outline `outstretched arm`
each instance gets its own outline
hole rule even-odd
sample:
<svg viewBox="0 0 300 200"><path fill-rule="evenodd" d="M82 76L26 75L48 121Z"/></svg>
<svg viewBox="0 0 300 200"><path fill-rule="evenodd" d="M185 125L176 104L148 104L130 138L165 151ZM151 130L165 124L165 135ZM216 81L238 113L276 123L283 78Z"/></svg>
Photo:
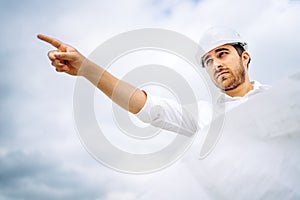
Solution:
<svg viewBox="0 0 300 200"><path fill-rule="evenodd" d="M71 75L76 76L83 76L92 83L99 89L116 103L125 109L134 114L138 113L141 110L145 103L147 98L146 93L139 89L123 81L118 79L105 70L101 67L92 62L86 58L74 48L58 40L44 35L40 34L36 37L50 44L56 48L56 50L53 50L48 53L48 56L52 63L51 64L55 67L57 72L64 72Z"/></svg>

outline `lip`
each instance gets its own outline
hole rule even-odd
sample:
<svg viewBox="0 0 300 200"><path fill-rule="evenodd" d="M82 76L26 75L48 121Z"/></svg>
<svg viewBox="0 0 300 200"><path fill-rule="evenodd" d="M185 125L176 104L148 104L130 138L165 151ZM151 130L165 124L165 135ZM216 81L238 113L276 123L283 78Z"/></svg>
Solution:
<svg viewBox="0 0 300 200"><path fill-rule="evenodd" d="M216 74L216 79L218 79L221 75L229 73L230 72L224 71L222 72L220 72Z"/></svg>

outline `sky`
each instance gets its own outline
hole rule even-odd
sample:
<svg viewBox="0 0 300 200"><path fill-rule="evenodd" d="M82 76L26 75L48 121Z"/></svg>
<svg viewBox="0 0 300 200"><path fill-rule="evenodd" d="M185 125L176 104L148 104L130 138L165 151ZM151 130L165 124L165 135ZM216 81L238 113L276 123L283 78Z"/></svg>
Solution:
<svg viewBox="0 0 300 200"><path fill-rule="evenodd" d="M249 71L251 79L272 85L285 77L298 72L300 21L300 1L296 0L197 0L145 0L141 1L137 0L124 1L117 0L107 1L81 1L77 0L63 1L54 0L50 1L28 0L30 1L0 0L1 43L0 56L1 67L0 94L0 200L31 199L96 199L100 200L135 199L153 183L152 178L168 172L168 168L155 174L139 175L124 174L113 170L102 165L93 158L84 148L76 131L73 114L73 95L76 78L55 72L47 58L47 52L53 48L37 39L36 34L41 33L55 37L75 47L86 56L101 44L114 36L124 32L142 28L159 28L171 30L182 34L197 42L204 31L210 27L219 25L233 27L248 41L249 49L252 59ZM112 120L106 120L108 129L115 127ZM110 111L103 110L99 115L106 117ZM97 98L110 102L98 93ZM118 73L118 68L112 69L113 72ZM121 63L131 62L125 59ZM194 84L198 81L192 80Z"/></svg>

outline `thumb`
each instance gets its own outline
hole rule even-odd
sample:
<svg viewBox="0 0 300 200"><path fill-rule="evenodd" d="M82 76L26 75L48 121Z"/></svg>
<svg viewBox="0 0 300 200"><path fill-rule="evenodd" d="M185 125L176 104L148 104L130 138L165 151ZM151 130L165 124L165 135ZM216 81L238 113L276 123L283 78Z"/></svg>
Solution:
<svg viewBox="0 0 300 200"><path fill-rule="evenodd" d="M54 55L55 57L61 60L66 60L70 61L76 59L76 53L74 52L55 52Z"/></svg>

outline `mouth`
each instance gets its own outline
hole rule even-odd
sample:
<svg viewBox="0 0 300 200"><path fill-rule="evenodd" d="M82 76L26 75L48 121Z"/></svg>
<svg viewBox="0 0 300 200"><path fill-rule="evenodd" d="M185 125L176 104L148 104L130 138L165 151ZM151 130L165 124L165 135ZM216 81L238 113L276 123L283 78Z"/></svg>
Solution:
<svg viewBox="0 0 300 200"><path fill-rule="evenodd" d="M223 75L230 73L226 71L222 71L222 72L217 73L215 77L217 78L215 79L217 79L222 76L225 76Z"/></svg>

